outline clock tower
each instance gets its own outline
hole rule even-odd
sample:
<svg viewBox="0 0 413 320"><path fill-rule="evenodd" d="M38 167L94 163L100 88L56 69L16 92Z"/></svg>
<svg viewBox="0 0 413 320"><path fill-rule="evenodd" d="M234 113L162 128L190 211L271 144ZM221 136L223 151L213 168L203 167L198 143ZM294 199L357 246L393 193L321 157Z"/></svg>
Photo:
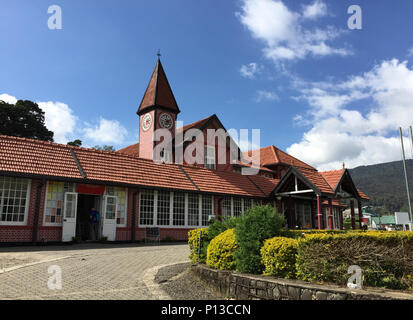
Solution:
<svg viewBox="0 0 413 320"><path fill-rule="evenodd" d="M140 118L139 133L139 157L149 159L153 159L153 152L156 142L153 141L154 133L156 129L169 129L171 132L173 138L175 134L175 122L180 111L168 81L159 57L158 60L144 95L137 112Z"/></svg>

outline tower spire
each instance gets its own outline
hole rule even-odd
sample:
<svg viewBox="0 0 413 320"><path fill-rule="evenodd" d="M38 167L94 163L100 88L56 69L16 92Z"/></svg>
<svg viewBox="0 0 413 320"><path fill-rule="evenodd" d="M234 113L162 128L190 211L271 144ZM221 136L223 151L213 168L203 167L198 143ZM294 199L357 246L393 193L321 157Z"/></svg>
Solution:
<svg viewBox="0 0 413 320"><path fill-rule="evenodd" d="M151 110L156 108L160 108L168 110L176 114L180 113L180 110L178 106L171 88L168 81L160 59L160 53L159 49L157 54L158 58L156 65L142 100L138 109L137 114L140 115Z"/></svg>

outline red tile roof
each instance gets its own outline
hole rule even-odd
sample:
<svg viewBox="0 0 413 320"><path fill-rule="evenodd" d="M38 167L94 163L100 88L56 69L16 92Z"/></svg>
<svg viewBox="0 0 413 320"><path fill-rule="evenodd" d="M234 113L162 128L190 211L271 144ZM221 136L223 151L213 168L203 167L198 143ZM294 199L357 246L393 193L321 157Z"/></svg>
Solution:
<svg viewBox="0 0 413 320"><path fill-rule="evenodd" d="M139 114L141 114L147 110L155 106L160 106L170 110L178 114L180 111L168 81L159 58L149 82L149 83L142 100L137 112Z"/></svg>
<svg viewBox="0 0 413 320"><path fill-rule="evenodd" d="M330 186L324 178L321 173L320 173L316 170L300 167L295 168L302 174L312 183L323 193L330 194L334 194L334 193Z"/></svg>
<svg viewBox="0 0 413 320"><path fill-rule="evenodd" d="M361 198L368 201L369 199L370 201L370 198L360 190L358 188L357 190Z"/></svg>
<svg viewBox="0 0 413 320"><path fill-rule="evenodd" d="M225 194L238 196L265 197L276 182L263 177L252 178L255 184L249 178L238 173L226 171L218 171L188 166L181 167L176 164L157 164L150 160L134 157L121 153L76 147L30 139L12 137L0 135L0 171L4 173L14 173L29 174L59 178L74 178L86 182L119 183L127 185L174 189L178 190L197 191L219 194ZM82 178L75 160L72 156L71 151L72 149L87 179Z"/></svg>
<svg viewBox="0 0 413 320"><path fill-rule="evenodd" d="M186 132L187 130L195 128L198 129L200 128L205 124L211 119L214 117L216 117L216 115L215 114L208 117L195 122L184 126L180 128L177 129L179 130L183 130L183 132Z"/></svg>
<svg viewBox="0 0 413 320"><path fill-rule="evenodd" d="M299 160L285 152L276 147L272 145L260 149L260 166L266 166L280 164L288 165L297 167L301 167L316 170L314 168L300 160ZM247 155L251 156L253 151L242 152L245 156Z"/></svg>
<svg viewBox="0 0 413 320"><path fill-rule="evenodd" d="M321 174L328 183L333 190L336 190L337 186L341 179L345 171L344 167L343 169L339 170L328 171L320 172Z"/></svg>
<svg viewBox="0 0 413 320"><path fill-rule="evenodd" d="M59 176L63 174L68 178L82 178L82 177L72 156L70 150L67 146L53 143L23 138L12 137L0 135L0 171L22 173L50 176Z"/></svg>
<svg viewBox="0 0 413 320"><path fill-rule="evenodd" d="M265 180L272 180L264 177L259 177L257 185L248 178L251 176L241 175L241 174L228 171L222 171L210 170L203 168L186 165L182 167L189 177L201 191L214 193L233 194L249 196L262 197L268 196L272 189L268 192L268 184L272 183ZM259 189L257 186L259 182ZM261 188L264 189L262 193ZM268 193L264 192L265 189Z"/></svg>
<svg viewBox="0 0 413 320"><path fill-rule="evenodd" d="M138 143L131 145L124 148L120 149L115 152L117 152L132 156L137 157L139 157L139 143Z"/></svg>

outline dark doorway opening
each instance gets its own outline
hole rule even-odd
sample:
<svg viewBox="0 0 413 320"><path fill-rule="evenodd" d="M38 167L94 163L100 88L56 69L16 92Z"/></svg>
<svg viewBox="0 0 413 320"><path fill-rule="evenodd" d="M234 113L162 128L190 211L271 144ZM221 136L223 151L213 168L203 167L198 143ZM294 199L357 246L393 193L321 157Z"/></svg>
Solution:
<svg viewBox="0 0 413 320"><path fill-rule="evenodd" d="M84 194L79 194L78 197L77 211L76 228L76 236L81 238L83 241L92 240L99 240L99 232L97 235L96 239L93 239L92 232L92 228L90 220L90 213L92 208L94 208L98 211L100 211L100 196Z"/></svg>

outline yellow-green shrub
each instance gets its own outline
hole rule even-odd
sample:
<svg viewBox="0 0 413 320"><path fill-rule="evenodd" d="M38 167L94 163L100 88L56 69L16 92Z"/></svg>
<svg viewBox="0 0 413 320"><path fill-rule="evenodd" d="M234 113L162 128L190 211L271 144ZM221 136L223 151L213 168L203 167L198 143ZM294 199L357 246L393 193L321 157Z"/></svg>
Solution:
<svg viewBox="0 0 413 320"><path fill-rule="evenodd" d="M275 237L265 241L263 246L261 249L262 262L265 266L264 273L266 275L272 275L277 277L288 278L295 278L296 274L296 266L295 268L298 241L294 239L290 238L282 237Z"/></svg>
<svg viewBox="0 0 413 320"><path fill-rule="evenodd" d="M363 270L363 284L367 286L383 287L393 289L405 289L413 287L413 282L410 276L413 272L413 232L381 232L377 231L357 232L350 231L343 234L312 234L306 235L299 242L297 250L297 278L304 280L322 282L327 281L345 285L349 277L347 273L349 265L357 265Z"/></svg>
<svg viewBox="0 0 413 320"><path fill-rule="evenodd" d="M191 261L191 263L199 262L203 263L206 259L206 252L209 240L207 233L208 229L209 228L201 228L197 229L189 230L188 235L188 243L190 250L190 255L189 257ZM201 234L201 244L199 258L198 260L198 249L200 237Z"/></svg>
<svg viewBox="0 0 413 320"><path fill-rule="evenodd" d="M206 264L210 267L215 269L226 270L235 270L236 265L235 260L233 255L238 247L236 243L235 234L235 229L228 229L212 239L208 246Z"/></svg>

